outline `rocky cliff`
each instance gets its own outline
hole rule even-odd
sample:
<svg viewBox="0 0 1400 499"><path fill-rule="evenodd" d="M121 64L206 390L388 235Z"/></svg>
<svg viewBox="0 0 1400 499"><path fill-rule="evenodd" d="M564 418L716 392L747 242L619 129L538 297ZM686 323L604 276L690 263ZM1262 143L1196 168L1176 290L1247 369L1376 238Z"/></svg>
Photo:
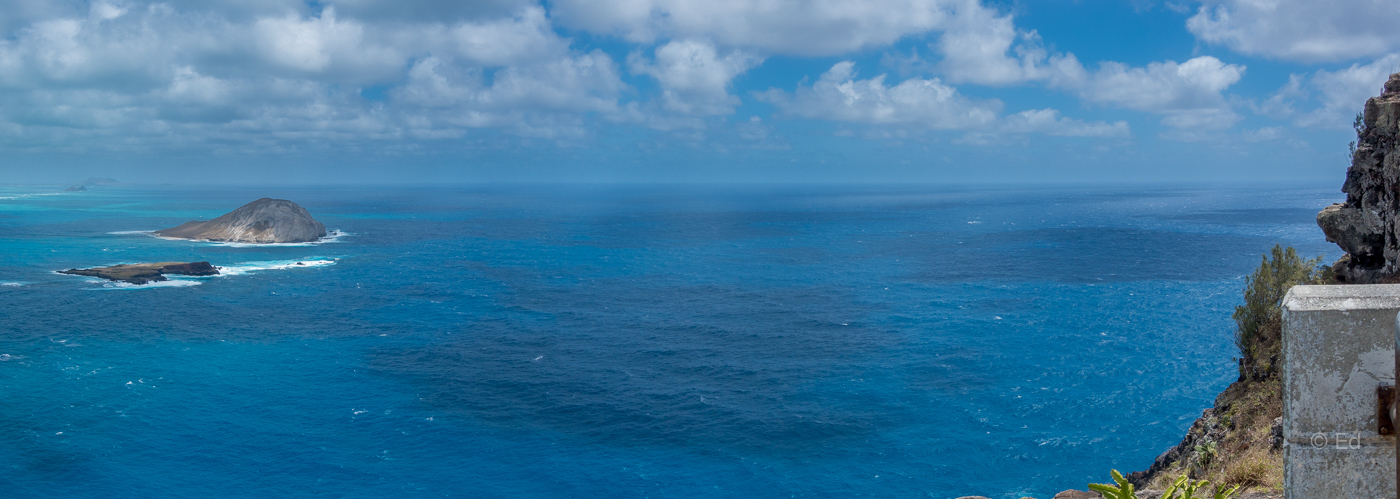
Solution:
<svg viewBox="0 0 1400 499"><path fill-rule="evenodd" d="M1220 394L1213 405L1198 418L1180 443L1161 454L1149 469L1130 474L1128 478L1141 487L1160 487L1167 480L1183 472L1220 482L1253 486L1259 494L1276 494L1282 482L1282 380L1277 366L1282 335L1280 322L1274 320L1260 326L1259 333L1251 337L1249 348L1257 354L1241 360L1239 379ZM1346 202L1328 206L1317 215L1317 222L1328 240L1348 253L1331 266L1332 273L1314 276L1322 283L1400 283L1400 149L1400 72L1389 77L1379 96L1368 99L1363 112L1354 125L1358 135L1342 190L1347 195Z"/></svg>
<svg viewBox="0 0 1400 499"><path fill-rule="evenodd" d="M1346 202L1329 206L1319 213L1317 222L1329 241L1337 244L1347 253L1333 267L1337 281L1349 283L1387 283L1400 281L1400 212L1400 152L1395 149L1400 136L1400 72L1390 76L1379 96L1367 100L1360 122L1355 124L1358 136L1342 191L1347 194Z"/></svg>
<svg viewBox="0 0 1400 499"><path fill-rule="evenodd" d="M307 210L291 201L278 199L262 198L240 207L229 213L209 221L191 221L176 227L154 231L156 235L164 237L227 242L260 243L295 243L315 241L327 235L324 225L313 218Z"/></svg>

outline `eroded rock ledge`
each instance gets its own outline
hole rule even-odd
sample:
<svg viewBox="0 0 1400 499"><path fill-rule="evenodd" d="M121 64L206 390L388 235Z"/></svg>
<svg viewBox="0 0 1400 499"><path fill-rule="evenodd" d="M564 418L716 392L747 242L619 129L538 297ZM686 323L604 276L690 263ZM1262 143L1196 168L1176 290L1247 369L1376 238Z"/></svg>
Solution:
<svg viewBox="0 0 1400 499"><path fill-rule="evenodd" d="M71 269L58 271L63 274L97 277L114 281L126 282L138 285L168 280L164 274L196 276L210 276L219 274L219 270L208 262L159 262L153 263L125 264L84 269Z"/></svg>

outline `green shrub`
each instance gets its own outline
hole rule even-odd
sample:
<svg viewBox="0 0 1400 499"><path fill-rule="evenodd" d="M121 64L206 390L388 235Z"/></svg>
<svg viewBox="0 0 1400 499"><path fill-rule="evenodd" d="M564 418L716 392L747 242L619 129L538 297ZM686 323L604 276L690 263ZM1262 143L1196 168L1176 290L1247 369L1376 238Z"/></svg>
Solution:
<svg viewBox="0 0 1400 499"><path fill-rule="evenodd" d="M1271 256L1261 257L1261 264L1251 276L1247 277L1244 294L1245 304L1236 307L1233 318L1237 324L1235 342L1243 359L1242 366L1253 366L1260 360L1268 360L1258 349L1264 334L1277 334L1281 323L1281 303L1288 290L1295 285L1320 282L1323 272L1318 266L1322 257L1306 260L1301 259L1292 247L1284 248L1276 244L1271 251Z"/></svg>
<svg viewBox="0 0 1400 499"><path fill-rule="evenodd" d="M1195 496L1197 490L1207 488L1211 485L1209 481L1195 481L1189 480L1187 476L1183 474L1170 486L1162 494L1161 499L1205 499L1206 496ZM1227 490L1217 489L1211 497L1213 499L1231 499L1238 491L1239 487L1238 485Z"/></svg>
<svg viewBox="0 0 1400 499"><path fill-rule="evenodd" d="M1098 492L1107 499L1138 499L1134 489L1134 485L1127 481L1119 471L1111 469L1111 475L1116 484L1089 484L1088 487L1092 490ZM1168 486L1160 497L1164 499L1206 499L1206 496L1196 496L1197 490L1208 489L1210 485L1210 481L1192 481L1183 473L1172 485ZM1240 487L1236 486L1225 491L1218 487L1210 499L1230 499L1236 495Z"/></svg>
<svg viewBox="0 0 1400 499"><path fill-rule="evenodd" d="M1127 481L1117 469L1111 471L1111 475L1116 484L1087 484L1091 490L1101 493L1106 499L1138 499L1135 493L1133 484Z"/></svg>

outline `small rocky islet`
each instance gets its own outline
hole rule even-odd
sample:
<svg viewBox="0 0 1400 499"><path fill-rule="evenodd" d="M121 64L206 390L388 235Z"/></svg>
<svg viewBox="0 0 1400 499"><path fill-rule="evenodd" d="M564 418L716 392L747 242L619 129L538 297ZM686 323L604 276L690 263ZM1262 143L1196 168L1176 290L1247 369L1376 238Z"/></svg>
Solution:
<svg viewBox="0 0 1400 499"><path fill-rule="evenodd" d="M208 276L219 275L219 270L207 261L199 262L169 262L122 264L105 267L98 267L83 269L74 268L57 272L63 274L96 277L114 281L124 282L139 285L168 280L166 274L193 276Z"/></svg>

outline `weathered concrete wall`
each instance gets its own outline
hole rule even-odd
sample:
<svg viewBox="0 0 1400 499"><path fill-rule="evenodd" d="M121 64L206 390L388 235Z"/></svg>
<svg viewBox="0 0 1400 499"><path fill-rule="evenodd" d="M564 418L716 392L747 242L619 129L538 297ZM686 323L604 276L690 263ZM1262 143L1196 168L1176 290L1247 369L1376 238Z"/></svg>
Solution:
<svg viewBox="0 0 1400 499"><path fill-rule="evenodd" d="M1396 498L1395 437L1378 435L1376 418L1377 386L1394 384L1397 314L1400 310L1400 285L1346 285L1342 286L1295 286L1284 299L1283 334L1285 497L1289 499L1317 499Z"/></svg>

